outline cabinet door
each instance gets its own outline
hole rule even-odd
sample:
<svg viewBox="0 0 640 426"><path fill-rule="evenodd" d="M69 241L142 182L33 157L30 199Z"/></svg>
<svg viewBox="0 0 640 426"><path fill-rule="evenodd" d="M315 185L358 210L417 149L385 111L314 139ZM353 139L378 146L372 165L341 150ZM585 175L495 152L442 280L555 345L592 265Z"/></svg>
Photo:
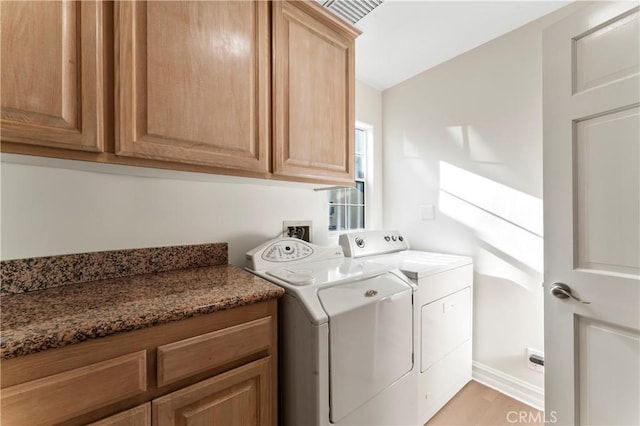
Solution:
<svg viewBox="0 0 640 426"><path fill-rule="evenodd" d="M274 175L307 178L315 181L354 184L354 133L355 129L354 106L355 39L357 31L325 13L315 2L294 2L278 1L273 4L274 52Z"/></svg>
<svg viewBox="0 0 640 426"><path fill-rule="evenodd" d="M96 422L92 423L87 426L151 426L151 403L146 403Z"/></svg>
<svg viewBox="0 0 640 426"><path fill-rule="evenodd" d="M21 2L1 1L0 6L1 72L1 122L2 140L37 145L98 152L103 150L104 137L103 56L103 39L102 35L103 3L90 1L51 1Z"/></svg>
<svg viewBox="0 0 640 426"><path fill-rule="evenodd" d="M231 1L141 2L116 2L116 154L121 155L262 172L266 172L268 167L269 112L269 48L268 1Z"/></svg>
<svg viewBox="0 0 640 426"><path fill-rule="evenodd" d="M250 425L267 425L274 424L271 409L275 396L271 394L270 374L271 370L271 359L267 357L198 383L160 398L153 401L153 426L200 426L233 425L241 426Z"/></svg>

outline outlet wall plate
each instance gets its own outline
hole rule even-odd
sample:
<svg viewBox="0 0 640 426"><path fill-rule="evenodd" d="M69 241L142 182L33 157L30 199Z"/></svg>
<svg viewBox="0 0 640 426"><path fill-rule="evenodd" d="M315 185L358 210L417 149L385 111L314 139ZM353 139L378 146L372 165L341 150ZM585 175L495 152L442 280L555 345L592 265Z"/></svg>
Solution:
<svg viewBox="0 0 640 426"><path fill-rule="evenodd" d="M303 220L301 221L283 221L283 237L294 237L312 243L312 221L308 220Z"/></svg>
<svg viewBox="0 0 640 426"><path fill-rule="evenodd" d="M537 364L529 360L532 355L536 355L539 357L544 361L544 353L541 351L530 348L526 348L526 357L527 367L535 371L544 373L544 366L542 365Z"/></svg>

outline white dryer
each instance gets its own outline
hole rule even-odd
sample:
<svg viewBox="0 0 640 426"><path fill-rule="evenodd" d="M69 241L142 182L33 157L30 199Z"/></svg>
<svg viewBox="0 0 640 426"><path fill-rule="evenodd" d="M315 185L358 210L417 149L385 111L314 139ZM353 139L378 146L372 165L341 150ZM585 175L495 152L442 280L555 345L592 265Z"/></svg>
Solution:
<svg viewBox="0 0 640 426"><path fill-rule="evenodd" d="M279 302L279 383L281 423L285 425L415 425L419 423L417 406L418 368L414 363L418 329L413 307L413 295L417 288L400 272L385 265L345 258L340 247L327 248L307 243L299 239L283 238L270 241L248 252L246 257L248 270L284 288L286 293Z"/></svg>
<svg viewBox="0 0 640 426"><path fill-rule="evenodd" d="M453 255L410 250L407 240L398 231L362 231L340 235L339 242L346 256L386 265L400 270L418 287L416 309L416 314L419 318L419 328L418 361L420 373L419 386L419 419L421 424L425 423L439 410L467 383L471 380L472 370L472 308L473 274L472 258Z"/></svg>

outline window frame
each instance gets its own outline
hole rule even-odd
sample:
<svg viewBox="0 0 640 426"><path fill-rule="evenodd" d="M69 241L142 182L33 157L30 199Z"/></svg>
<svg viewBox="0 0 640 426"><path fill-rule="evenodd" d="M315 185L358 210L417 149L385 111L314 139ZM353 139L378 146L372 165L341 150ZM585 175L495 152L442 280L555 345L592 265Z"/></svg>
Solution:
<svg viewBox="0 0 640 426"><path fill-rule="evenodd" d="M364 187L363 195L364 201L363 216L364 228L356 228L333 230L329 230L329 209L333 205L329 203L330 193L328 193L326 202L327 210L326 216L328 221L327 225L328 239L337 238L340 234L369 229L373 226L371 222L372 215L370 210L373 204L372 199L373 192L372 187L374 166L373 165L373 152L374 148L373 141L373 126L363 122L356 121L354 131L354 139L356 130L365 132L364 151L364 179L358 179L354 169L354 182L362 182ZM354 168L355 164L356 150L354 141ZM346 202L339 205L350 206Z"/></svg>

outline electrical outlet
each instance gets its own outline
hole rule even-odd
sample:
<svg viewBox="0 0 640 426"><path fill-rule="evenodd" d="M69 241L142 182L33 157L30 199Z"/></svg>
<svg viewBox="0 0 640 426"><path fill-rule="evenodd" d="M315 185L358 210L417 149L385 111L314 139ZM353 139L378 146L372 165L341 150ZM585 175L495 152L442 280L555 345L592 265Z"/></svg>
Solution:
<svg viewBox="0 0 640 426"><path fill-rule="evenodd" d="M535 371L544 372L544 356L543 352L529 348L527 348L527 367Z"/></svg>
<svg viewBox="0 0 640 426"><path fill-rule="evenodd" d="M312 230L312 221L283 221L283 236L297 238L303 240L307 242L312 242L311 234Z"/></svg>

